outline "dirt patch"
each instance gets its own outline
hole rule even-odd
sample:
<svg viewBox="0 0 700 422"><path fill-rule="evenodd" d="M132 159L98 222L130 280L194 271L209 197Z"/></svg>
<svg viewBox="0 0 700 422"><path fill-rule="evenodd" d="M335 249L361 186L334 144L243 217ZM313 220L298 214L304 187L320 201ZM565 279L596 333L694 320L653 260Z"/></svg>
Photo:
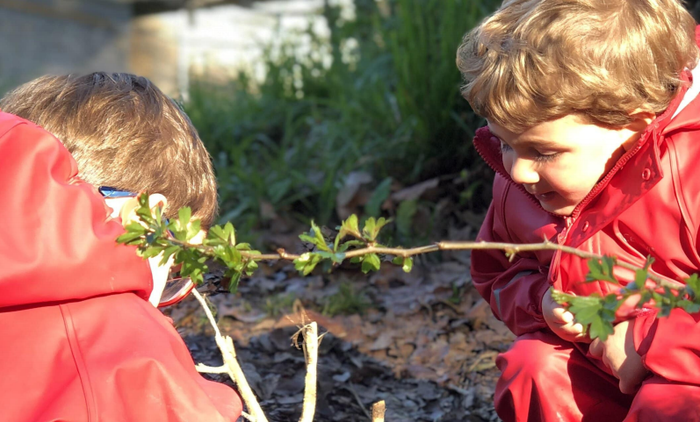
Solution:
<svg viewBox="0 0 700 422"><path fill-rule="evenodd" d="M242 281L237 294L210 294L209 298L223 332L234 339L239 357L248 379L271 421L297 420L300 416L305 373L303 352L294 346L291 339L303 321L314 320L320 325L319 332L327 332L320 345L317 421L370 421L369 409L378 399L387 401L387 421L492 421L498 419L493 409L492 398L498 371L495 367L495 356L507 348L514 338L504 325L493 317L488 306L473 289L468 275L469 254L443 254L447 261L433 263L421 258L411 274L389 264L383 265L380 272L366 276L353 267L301 278L291 265L264 266L254 277ZM167 311L192 352L195 361L213 365L221 365L221 358L202 310L194 299L188 299ZM214 376L216 380L231 384L226 376ZM215 283L220 275L215 272L207 277Z"/></svg>

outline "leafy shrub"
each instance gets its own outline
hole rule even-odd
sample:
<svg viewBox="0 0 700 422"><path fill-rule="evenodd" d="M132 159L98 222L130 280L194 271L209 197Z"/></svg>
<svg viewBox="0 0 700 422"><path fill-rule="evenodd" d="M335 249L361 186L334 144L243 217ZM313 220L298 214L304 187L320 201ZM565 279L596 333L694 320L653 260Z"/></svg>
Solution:
<svg viewBox="0 0 700 422"><path fill-rule="evenodd" d="M185 108L213 156L220 185L221 220L235 220L238 229L247 232L258 227L277 212L310 218L325 224L334 220L335 199L347 175L353 171L364 170L378 182L390 178L406 186L432 176L458 172L479 162L471 145L473 130L481 124L458 92L462 80L455 64L456 49L465 33L497 5L497 1L449 0L355 0L357 19L343 22L337 8L326 6L322 12L330 24L330 40L319 39L310 29L296 36L311 39L311 54L300 55L295 36L286 40L279 46L269 46L264 57L265 79L258 83L246 72L225 84L208 82L205 78L195 78ZM474 206L486 207L489 193L483 188L473 198ZM327 51L332 59L330 64L319 51Z"/></svg>

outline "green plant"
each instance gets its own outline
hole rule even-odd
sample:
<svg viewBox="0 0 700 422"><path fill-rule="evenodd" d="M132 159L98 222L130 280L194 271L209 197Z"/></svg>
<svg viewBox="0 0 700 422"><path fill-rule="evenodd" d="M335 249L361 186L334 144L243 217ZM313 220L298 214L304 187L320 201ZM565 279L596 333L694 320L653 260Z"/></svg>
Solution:
<svg viewBox="0 0 700 422"><path fill-rule="evenodd" d="M476 156L471 146L472 130L481 123L458 93L462 79L454 63L455 52L464 33L498 4L495 0L476 2L469 0L387 0L379 4L373 0L355 0L356 20L342 21L337 8L327 6L322 11L332 32L328 39L320 39L311 29L283 40L279 45L266 46L262 65L266 76L259 82L246 72L222 85L194 76L189 100L184 106L214 158L220 189L221 221L237 220L237 228L245 234L265 224L271 210L305 219L310 216L322 224L329 224L334 218L335 199L346 175L355 170L368 171L379 184L375 198L366 211L369 216L380 217L380 198L388 195L389 177L403 184L410 184L427 177L476 165ZM488 202L488 189L481 189L469 204L478 207ZM299 52L302 36L310 41L311 54Z"/></svg>
<svg viewBox="0 0 700 422"><path fill-rule="evenodd" d="M285 311L292 308L293 304L296 299L293 294L285 293L274 295L267 297L263 305L263 309L268 316L275 316L279 315Z"/></svg>
<svg viewBox="0 0 700 422"><path fill-rule="evenodd" d="M371 305L371 303L365 295L356 291L351 283L347 282L342 282L339 286L338 292L328 297L325 302L322 313L329 316L333 316L341 314L363 314Z"/></svg>

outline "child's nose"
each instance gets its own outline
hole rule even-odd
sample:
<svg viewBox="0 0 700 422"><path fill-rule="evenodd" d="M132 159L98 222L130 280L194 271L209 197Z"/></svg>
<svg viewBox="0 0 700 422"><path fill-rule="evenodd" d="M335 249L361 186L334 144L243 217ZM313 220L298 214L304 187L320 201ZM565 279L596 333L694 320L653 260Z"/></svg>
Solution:
<svg viewBox="0 0 700 422"><path fill-rule="evenodd" d="M533 162L530 160L526 160L519 158L515 158L512 163L510 170L511 179L515 182L519 184L535 184L539 182L539 176L537 172L533 167Z"/></svg>

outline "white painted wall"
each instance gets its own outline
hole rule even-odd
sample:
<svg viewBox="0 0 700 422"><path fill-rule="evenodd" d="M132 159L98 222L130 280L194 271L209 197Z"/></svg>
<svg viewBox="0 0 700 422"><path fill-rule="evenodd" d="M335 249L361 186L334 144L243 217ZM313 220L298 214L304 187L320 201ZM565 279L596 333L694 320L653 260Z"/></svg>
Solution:
<svg viewBox="0 0 700 422"><path fill-rule="evenodd" d="M181 93L186 92L188 70L203 73L210 71L217 74L227 73L234 76L238 69L245 69L251 71L259 77L263 77L261 68L256 66L263 52L263 47L290 37L311 25L315 33L321 37L328 37L329 31L324 18L318 13L323 7L323 0L280 0L254 3L252 8L228 5L196 10L190 13L184 10L141 18L136 21L135 28L151 27L150 32L143 32L137 36L156 39L163 48L170 48L177 44L177 58L171 58L170 63L162 65L177 67L176 90ZM343 5L344 19L353 18L352 0L331 0L331 4ZM311 51L308 46L309 40L302 37L297 38L299 54L324 54L324 52ZM324 57L328 62L330 66L330 57ZM161 73L168 73L164 68Z"/></svg>

